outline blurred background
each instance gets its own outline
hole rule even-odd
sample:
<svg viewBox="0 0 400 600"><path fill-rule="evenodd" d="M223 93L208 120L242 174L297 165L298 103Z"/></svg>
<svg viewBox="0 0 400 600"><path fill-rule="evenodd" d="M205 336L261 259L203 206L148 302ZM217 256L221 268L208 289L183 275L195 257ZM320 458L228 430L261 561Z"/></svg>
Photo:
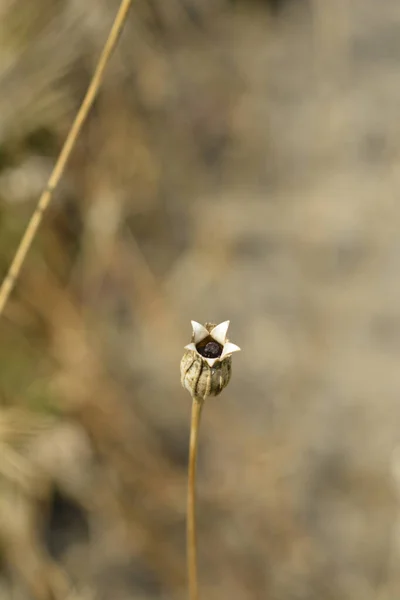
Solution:
<svg viewBox="0 0 400 600"><path fill-rule="evenodd" d="M178 600L186 598L185 515L190 396L180 387L179 362L191 335L190 320L219 322L231 318L230 338L243 349L233 360L233 381L220 397L207 402L202 423L198 479L198 514L201 597L208 600L398 600L400 596L400 206L397 195L400 181L400 3L396 0L136 0L98 97L0 323L0 600ZM4 276L85 92L120 0L0 0L0 276Z"/></svg>

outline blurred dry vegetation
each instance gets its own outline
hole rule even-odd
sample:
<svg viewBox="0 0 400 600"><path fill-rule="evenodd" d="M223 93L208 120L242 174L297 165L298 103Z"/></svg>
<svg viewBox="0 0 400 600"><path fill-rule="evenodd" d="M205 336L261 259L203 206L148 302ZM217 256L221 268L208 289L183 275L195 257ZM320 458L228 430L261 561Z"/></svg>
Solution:
<svg viewBox="0 0 400 600"><path fill-rule="evenodd" d="M206 600L398 600L400 596L399 433L400 413L400 206L399 202L400 6L398 0L291 0L270 2L243 0L136 0L103 86L0 325L0 600L185 599L185 490L190 399L179 383L178 364L190 334L189 320L232 321L231 336L244 350L234 358L233 382L221 398L208 403L202 424L199 472L199 530L201 591ZM119 4L118 0L0 0L0 273L3 277L81 100Z"/></svg>

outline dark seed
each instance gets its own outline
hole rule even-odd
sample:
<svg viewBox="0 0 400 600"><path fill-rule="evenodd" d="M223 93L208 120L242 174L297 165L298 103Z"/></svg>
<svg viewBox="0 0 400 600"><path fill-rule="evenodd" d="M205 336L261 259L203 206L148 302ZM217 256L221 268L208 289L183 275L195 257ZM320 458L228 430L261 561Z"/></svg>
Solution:
<svg viewBox="0 0 400 600"><path fill-rule="evenodd" d="M198 350L200 354L206 358L217 358L221 353L222 349L221 345L214 341L209 341L203 348L199 349Z"/></svg>

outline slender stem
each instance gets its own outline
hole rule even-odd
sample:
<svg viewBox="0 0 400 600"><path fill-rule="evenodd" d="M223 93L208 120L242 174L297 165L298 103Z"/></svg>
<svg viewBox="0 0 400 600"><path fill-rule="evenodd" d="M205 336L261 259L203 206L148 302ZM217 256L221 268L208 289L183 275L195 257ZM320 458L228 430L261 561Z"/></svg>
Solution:
<svg viewBox="0 0 400 600"><path fill-rule="evenodd" d="M126 19L128 12L133 0L122 0L118 11L85 96L74 120L47 184L40 197L36 208L29 222L12 262L8 272L0 288L0 316L14 287L14 285L43 217L45 211L50 203L53 193L59 182L64 171L67 162L80 132L92 106L102 81L105 69L116 45Z"/></svg>
<svg viewBox="0 0 400 600"><path fill-rule="evenodd" d="M190 439L188 478L187 515L187 553L188 573L189 595L189 600L198 600L199 596L198 591L197 562L197 542L196 519L196 498L195 494L196 472L197 456L200 420L204 401L198 398L193 397Z"/></svg>

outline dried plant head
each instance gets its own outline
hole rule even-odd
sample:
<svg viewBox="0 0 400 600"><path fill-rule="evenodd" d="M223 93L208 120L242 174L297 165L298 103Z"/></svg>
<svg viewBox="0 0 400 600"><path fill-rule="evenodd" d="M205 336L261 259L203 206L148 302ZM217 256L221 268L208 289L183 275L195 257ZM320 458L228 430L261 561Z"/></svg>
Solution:
<svg viewBox="0 0 400 600"><path fill-rule="evenodd" d="M187 389L194 398L203 400L208 397L219 395L229 382L231 377L231 355L241 349L237 345L230 342L227 337L227 333L230 321L226 321L216 325L208 322L204 325L192 320L192 342L185 347L185 352L181 361L181 382L183 387Z"/></svg>

